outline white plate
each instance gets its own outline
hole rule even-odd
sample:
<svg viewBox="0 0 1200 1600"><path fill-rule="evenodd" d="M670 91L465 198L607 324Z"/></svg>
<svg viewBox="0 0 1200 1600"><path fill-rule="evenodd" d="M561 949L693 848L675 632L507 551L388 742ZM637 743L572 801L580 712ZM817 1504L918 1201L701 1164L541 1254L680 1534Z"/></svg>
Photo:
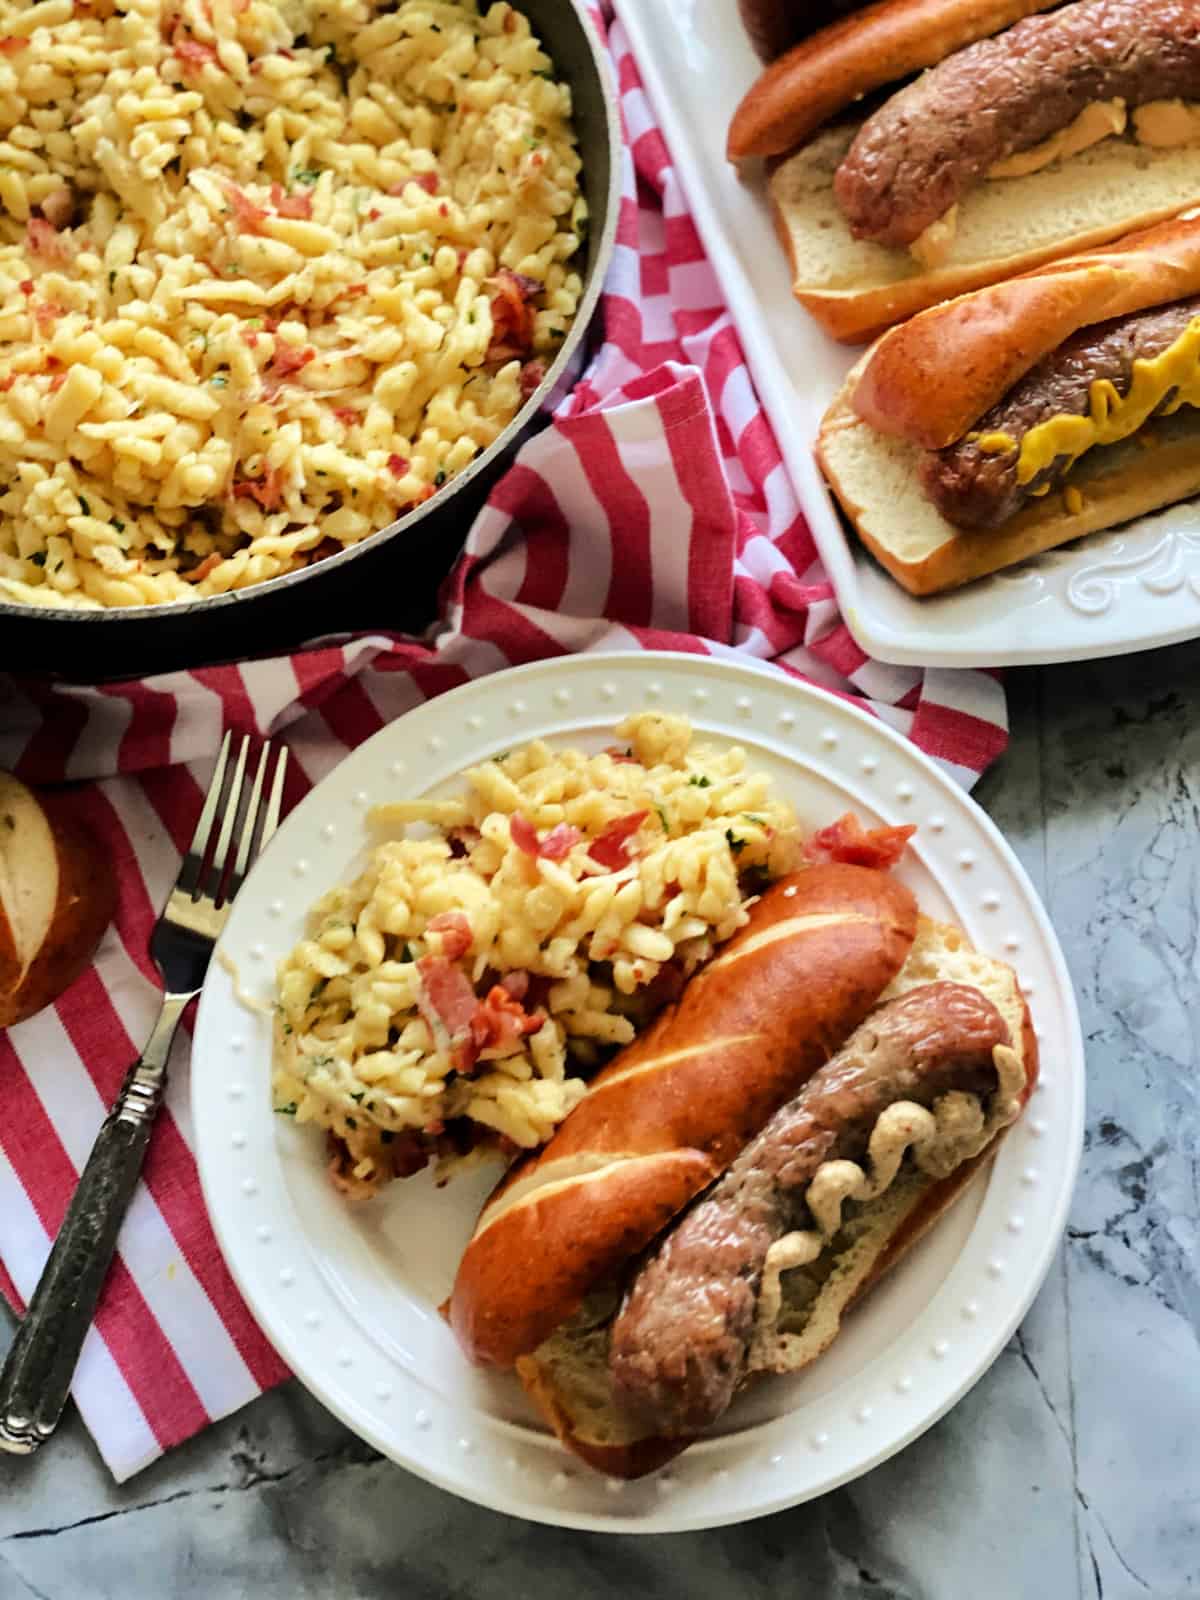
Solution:
<svg viewBox="0 0 1200 1600"><path fill-rule="evenodd" d="M240 1002L222 959L214 959L200 1005L193 1052L192 1097L200 1175L219 1241L245 1299L280 1354L317 1397L373 1446L420 1475L475 1502L540 1522L624 1531L680 1531L738 1521L803 1501L863 1472L921 1433L984 1373L1027 1309L1048 1267L1065 1217L1081 1147L1084 1065L1075 1002L1057 942L1021 868L989 820L938 769L888 728L836 698L768 671L690 656L641 653L562 659L484 678L403 716L347 757L288 817L239 895L221 943L247 993L267 1001L275 963L301 933L305 910L320 893L352 872L365 844L364 809L383 799L449 789L464 766L535 736L601 748L626 710L647 707L686 710L702 734L743 743L814 827L853 807L868 823L916 821L920 830L903 873L928 911L957 920L980 946L1011 958L1030 991L1044 1062L1040 1088L990 1172L850 1321L831 1352L799 1379L777 1380L731 1411L724 1428L656 1477L627 1485L604 1481L567 1456L534 1421L514 1383L472 1370L438 1315L489 1180L437 1190L424 1177L399 1183L364 1209L347 1207L325 1180L322 1136L272 1114L269 1096L269 1021Z"/></svg>
<svg viewBox="0 0 1200 1600"><path fill-rule="evenodd" d="M861 647L882 662L944 667L1043 663L1108 656L1168 644L1200 635L1200 512L1190 504L1047 554L953 594L921 600L909 596L846 535L810 449L820 420L857 353L829 339L791 297L789 273L768 213L760 176L740 181L723 154L731 114L760 69L737 17L736 0L615 0L698 228L736 322L749 366L850 630Z"/></svg>

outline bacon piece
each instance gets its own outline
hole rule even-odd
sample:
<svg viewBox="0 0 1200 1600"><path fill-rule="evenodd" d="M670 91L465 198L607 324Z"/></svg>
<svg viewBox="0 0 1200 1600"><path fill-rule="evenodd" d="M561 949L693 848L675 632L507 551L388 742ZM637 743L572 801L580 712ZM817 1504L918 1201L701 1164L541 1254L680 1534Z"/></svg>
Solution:
<svg viewBox="0 0 1200 1600"><path fill-rule="evenodd" d="M180 60L184 71L200 71L207 64L220 65L216 47L211 44L196 40L188 35L181 24L176 27L171 46L172 51Z"/></svg>
<svg viewBox="0 0 1200 1600"><path fill-rule="evenodd" d="M522 971L514 971L503 976L500 980L499 986L516 1001L523 1001L528 992L530 985L530 976L528 972Z"/></svg>
<svg viewBox="0 0 1200 1600"><path fill-rule="evenodd" d="M282 343L277 345L270 364L273 372L279 376L287 376L300 370L315 358L315 350L311 347L300 347Z"/></svg>
<svg viewBox="0 0 1200 1600"><path fill-rule="evenodd" d="M33 279L26 279L20 281L18 286L21 293L28 297L34 293L35 285Z"/></svg>
<svg viewBox="0 0 1200 1600"><path fill-rule="evenodd" d="M599 864L617 871L629 863L629 840L649 814L648 810L642 810L618 819L608 825L588 847L588 855Z"/></svg>
<svg viewBox="0 0 1200 1600"><path fill-rule="evenodd" d="M470 922L463 912L454 910L437 914L428 922L426 931L441 934L441 953L447 959L453 961L464 955L471 945L473 936Z"/></svg>
<svg viewBox="0 0 1200 1600"><path fill-rule="evenodd" d="M313 212L313 201L310 193L300 193L290 194L284 191L280 184L274 182L271 186L271 199L274 210L281 217L297 219L311 219Z"/></svg>
<svg viewBox="0 0 1200 1600"><path fill-rule="evenodd" d="M353 426L361 420L361 413L352 407L335 407L333 415L346 426Z"/></svg>
<svg viewBox="0 0 1200 1600"><path fill-rule="evenodd" d="M813 834L804 846L805 859L812 863L835 862L885 869L895 866L903 854L909 840L916 831L916 825L883 826L865 831L855 813L848 812L836 821Z"/></svg>
<svg viewBox="0 0 1200 1600"><path fill-rule="evenodd" d="M189 571L181 573L184 581L191 583L198 583L202 581L220 564L222 557L216 552L212 552L207 556L195 567Z"/></svg>
<svg viewBox="0 0 1200 1600"><path fill-rule="evenodd" d="M0 55L14 56L29 47L30 42L28 38L13 36L0 37Z"/></svg>
<svg viewBox="0 0 1200 1600"><path fill-rule="evenodd" d="M431 1157L430 1147L421 1130L409 1129L398 1133L386 1150L387 1160L396 1178L412 1177L428 1165Z"/></svg>
<svg viewBox="0 0 1200 1600"><path fill-rule="evenodd" d="M538 854L539 839L536 829L530 821L520 812L515 812L510 819L510 836L516 847L524 853L535 858Z"/></svg>
<svg viewBox="0 0 1200 1600"><path fill-rule="evenodd" d="M396 478L403 478L409 472L411 463L408 458L403 457L396 453L391 453L387 460L388 469Z"/></svg>
<svg viewBox="0 0 1200 1600"><path fill-rule="evenodd" d="M520 388L523 398L528 399L537 389L545 377L545 364L540 358L526 362L522 367L520 377Z"/></svg>
<svg viewBox="0 0 1200 1600"><path fill-rule="evenodd" d="M31 217L26 224L27 246L32 254L49 263L65 264L70 258L69 243L45 217Z"/></svg>
<svg viewBox="0 0 1200 1600"><path fill-rule="evenodd" d="M415 184L429 194L437 193L440 185L438 174L430 172L419 174L413 174L399 182L389 186L387 193L392 196L402 196L408 184Z"/></svg>
<svg viewBox="0 0 1200 1600"><path fill-rule="evenodd" d="M564 859L583 836L579 829L564 823L560 823L550 830L540 841L538 847L538 854L546 859L557 861Z"/></svg>
<svg viewBox="0 0 1200 1600"><path fill-rule="evenodd" d="M422 991L418 999L418 1008L435 1031L439 1026L454 1040L466 1034L478 1003L473 988L462 970L445 957L429 955L420 959L417 964L422 981Z"/></svg>
<svg viewBox="0 0 1200 1600"><path fill-rule="evenodd" d="M5 393L11 390L17 380L17 374L11 373L0 380L0 393Z"/></svg>
<svg viewBox="0 0 1200 1600"><path fill-rule="evenodd" d="M534 279L501 268L491 280L496 290L491 302L493 331L487 354L489 360L523 359L529 355L534 332L534 310L531 298L544 287Z"/></svg>
<svg viewBox="0 0 1200 1600"><path fill-rule="evenodd" d="M49 390L50 393L56 393L65 383L67 378L67 374L64 370L54 374L50 381Z"/></svg>
<svg viewBox="0 0 1200 1600"><path fill-rule="evenodd" d="M485 999L478 1002L470 1022L469 1036L460 1047L456 1060L459 1071L469 1071L485 1049L506 1049L528 1034L538 1031L546 1020L543 1015L530 1016L516 998L498 983L490 989Z"/></svg>
<svg viewBox="0 0 1200 1600"><path fill-rule="evenodd" d="M540 838L535 827L521 812L515 812L510 819L510 835L514 844L524 853L534 858L539 857L556 861L564 858L583 836L577 828L561 823L557 825Z"/></svg>
<svg viewBox="0 0 1200 1600"><path fill-rule="evenodd" d="M60 317L66 314L66 308L53 301L45 301L35 304L32 309L34 317L39 327L43 333L48 332L54 322Z"/></svg>
<svg viewBox="0 0 1200 1600"><path fill-rule="evenodd" d="M243 480L234 484L232 494L236 497L243 497L255 500L264 511L272 511L278 509L282 500L282 488L278 469L270 465L260 478Z"/></svg>
<svg viewBox="0 0 1200 1600"><path fill-rule="evenodd" d="M617 746L610 746L605 748L604 753L608 755L613 762L619 764L637 764L637 758L627 749Z"/></svg>
<svg viewBox="0 0 1200 1600"><path fill-rule="evenodd" d="M235 222L239 231L258 235L263 232L263 226L269 215L266 209L251 201L239 187L231 182L226 182L224 187L233 209Z"/></svg>

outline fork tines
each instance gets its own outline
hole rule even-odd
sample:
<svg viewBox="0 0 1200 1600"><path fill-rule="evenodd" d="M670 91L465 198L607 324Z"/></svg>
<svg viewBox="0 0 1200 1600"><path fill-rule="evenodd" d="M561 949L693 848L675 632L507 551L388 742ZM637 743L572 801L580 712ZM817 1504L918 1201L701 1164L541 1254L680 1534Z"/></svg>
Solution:
<svg viewBox="0 0 1200 1600"><path fill-rule="evenodd" d="M195 900L204 897L217 907L229 901L239 888L249 866L275 830L279 822L287 760L287 749L264 742L248 790L244 781L252 744L250 736L241 737L232 769L229 760L233 739L232 731L225 733L197 826L180 873L178 887Z"/></svg>

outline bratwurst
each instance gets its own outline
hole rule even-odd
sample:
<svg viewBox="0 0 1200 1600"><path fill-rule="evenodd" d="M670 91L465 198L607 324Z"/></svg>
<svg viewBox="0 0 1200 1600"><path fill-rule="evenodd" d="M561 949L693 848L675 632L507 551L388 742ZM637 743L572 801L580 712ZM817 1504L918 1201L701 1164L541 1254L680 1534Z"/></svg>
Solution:
<svg viewBox="0 0 1200 1600"><path fill-rule="evenodd" d="M807 1221L804 1193L822 1163L836 1159L861 1160L880 1113L900 1099L927 1107L951 1089L982 1095L998 1085L992 1051L1010 1043L1008 1028L996 1007L978 989L950 981L924 985L878 1008L741 1153L718 1184L674 1228L634 1279L612 1328L609 1363L616 1393L623 1408L662 1436L689 1435L709 1425L724 1413L744 1372L763 1272L772 1244Z"/></svg>
<svg viewBox="0 0 1200 1600"><path fill-rule="evenodd" d="M908 247L947 212L1001 160L1042 143L1070 125L1090 104L1120 99L1130 108L1165 99L1200 100L1200 4L1195 0L1077 0L1059 10L1033 16L951 55L893 96L864 123L834 178L835 197L855 237L891 246Z"/></svg>
<svg viewBox="0 0 1200 1600"><path fill-rule="evenodd" d="M1085 328L1036 365L1003 399L980 419L965 439L945 449L923 453L918 470L922 490L953 526L983 531L1003 524L1031 499L1061 485L1078 457L1062 453L1023 483L1019 472L1022 446L1032 430L1059 417L1088 417L1096 403L1103 409L1114 395L1124 399L1134 378L1135 362L1152 360L1176 343L1200 314L1200 295L1167 306L1158 307ZM1159 402L1157 413L1169 412L1178 402L1173 389Z"/></svg>

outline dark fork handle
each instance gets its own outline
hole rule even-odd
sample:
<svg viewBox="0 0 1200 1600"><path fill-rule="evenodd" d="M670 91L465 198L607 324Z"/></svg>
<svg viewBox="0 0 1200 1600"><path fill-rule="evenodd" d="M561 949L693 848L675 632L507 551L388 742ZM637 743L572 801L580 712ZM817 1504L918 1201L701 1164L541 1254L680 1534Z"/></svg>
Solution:
<svg viewBox="0 0 1200 1600"><path fill-rule="evenodd" d="M146 1147L166 1083L166 1061L178 1022L191 995L166 995L159 1020L142 1056L129 1070L118 1098L98 1135L38 1283L0 1373L0 1451L31 1455L53 1433L68 1396L79 1355L115 1251L119 1232L142 1169Z"/></svg>

